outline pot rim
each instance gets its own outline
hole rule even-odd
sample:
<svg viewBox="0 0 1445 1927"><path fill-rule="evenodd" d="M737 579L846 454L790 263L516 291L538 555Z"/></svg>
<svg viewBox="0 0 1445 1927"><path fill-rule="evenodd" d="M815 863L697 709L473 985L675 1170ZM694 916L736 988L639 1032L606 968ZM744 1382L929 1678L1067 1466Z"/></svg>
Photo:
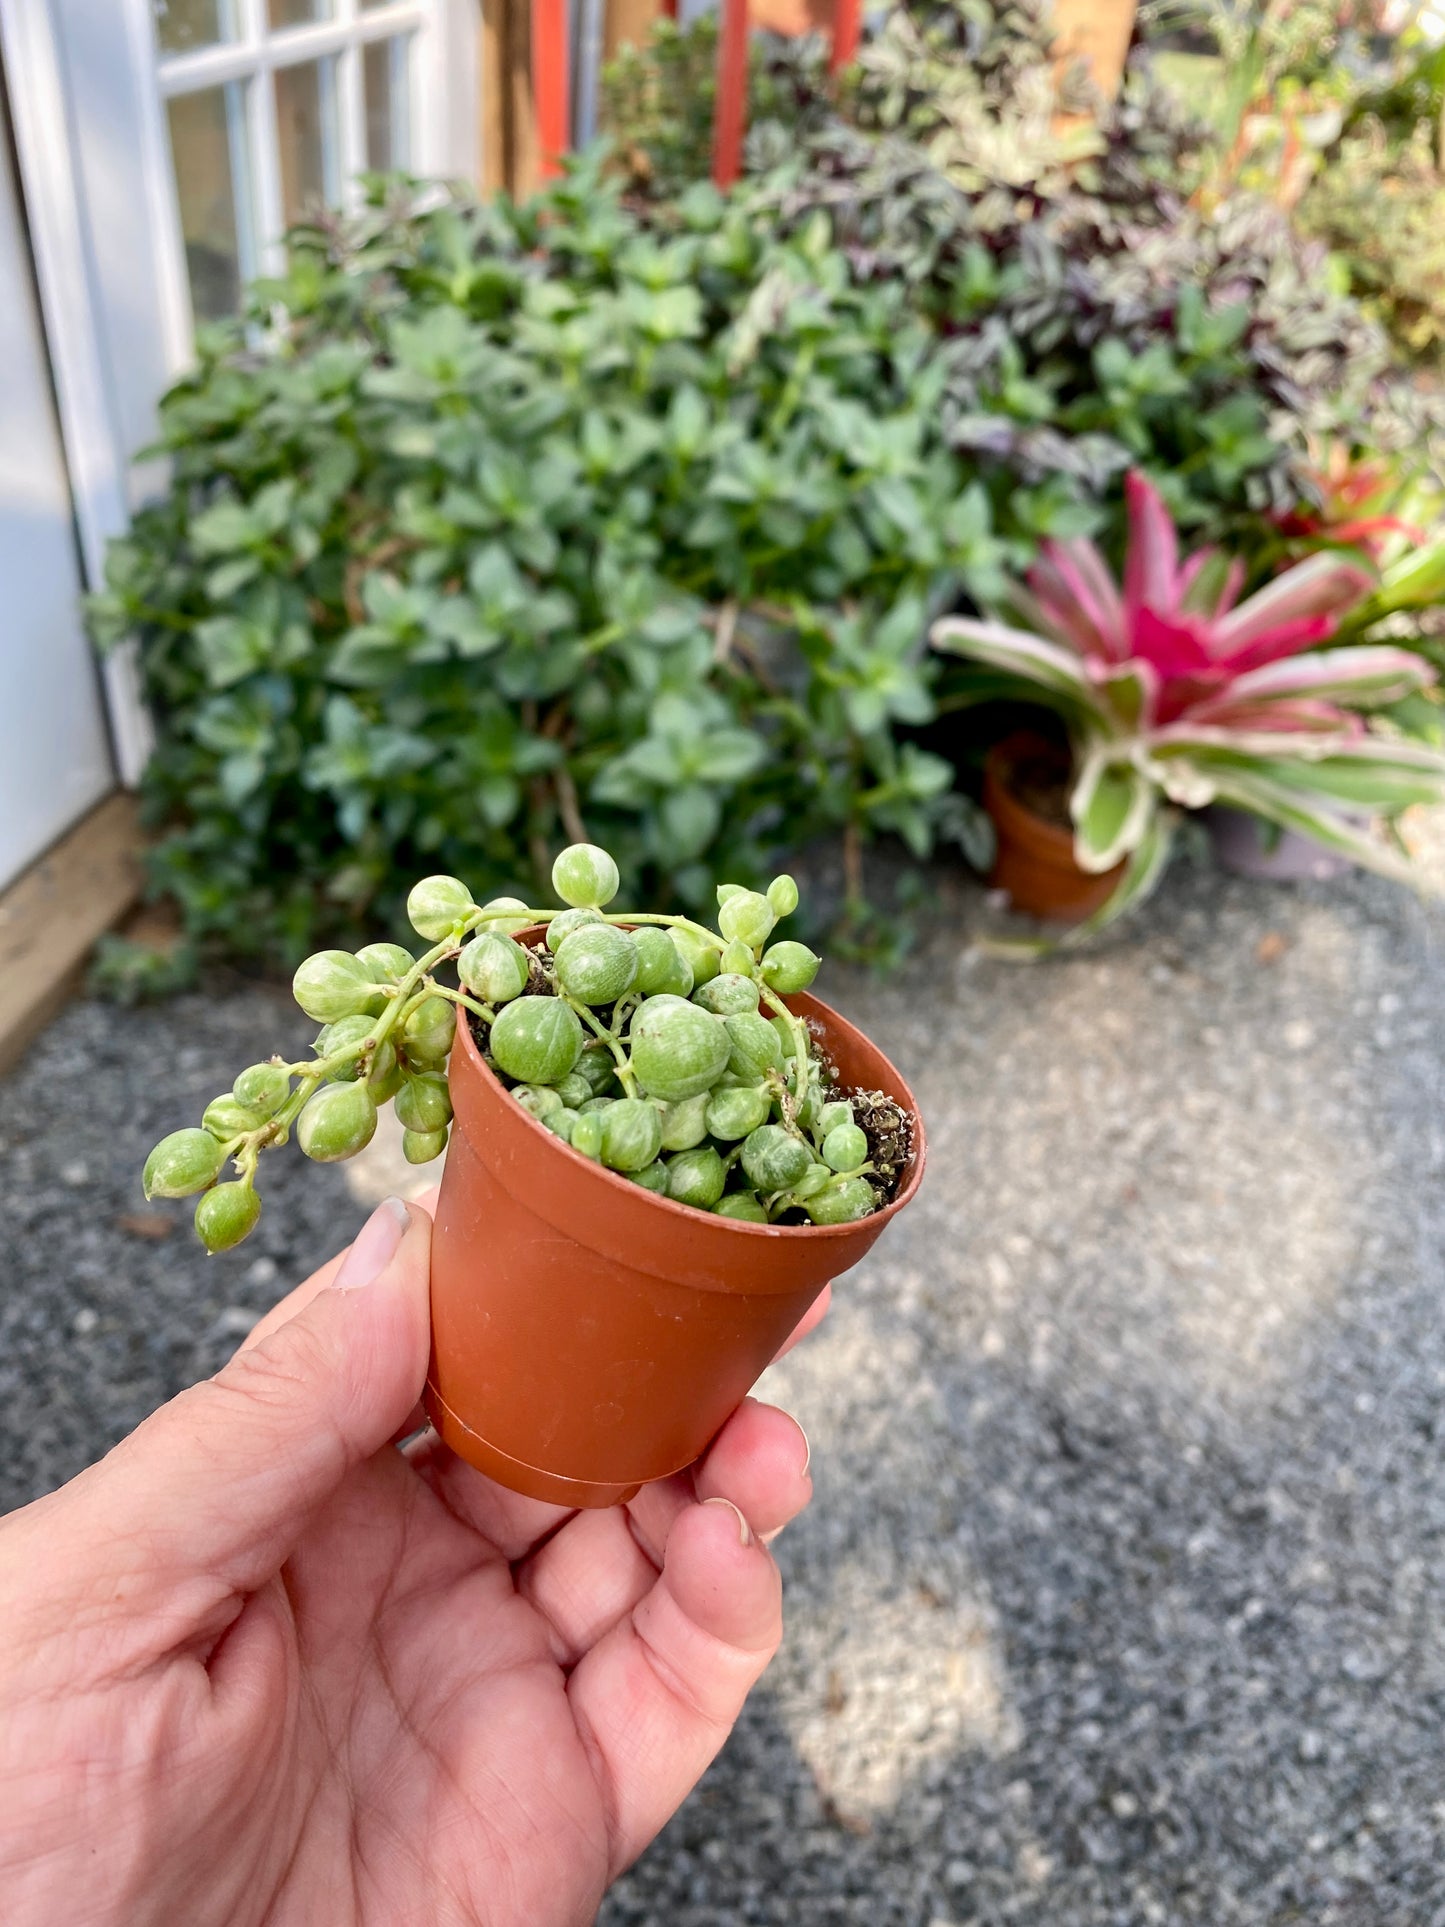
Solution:
<svg viewBox="0 0 1445 1927"><path fill-rule="evenodd" d="M631 1199L641 1198L678 1218L680 1225L696 1226L699 1219L755 1239L801 1239L813 1244L825 1239L841 1240L856 1235L861 1225L881 1227L915 1197L923 1177L926 1161L926 1134L918 1101L907 1082L885 1056L897 1082L901 1102L906 1103L913 1129L910 1166L905 1184L887 1205L865 1218L831 1226L755 1224L705 1212L650 1191L580 1153L518 1103L510 1107L538 1145L566 1155L595 1178L599 1176ZM510 1095L486 1064L477 1045L466 1006L457 1005L457 1036L470 1070L495 1088L504 1098ZM811 1011L795 1011L856 1030L841 1014L807 993L781 999L791 1009L800 1002L814 1007ZM529 947L543 934L543 926L533 926L516 934L515 941ZM858 1031L873 1050L885 1055L862 1031Z"/></svg>
<svg viewBox="0 0 1445 1927"><path fill-rule="evenodd" d="M1045 737L1022 728L1012 732L992 745L985 756L985 806L993 817L1005 816L1052 857L1087 875L1077 861L1073 828L1052 822L1018 796L1006 778L1011 766L1011 754L1027 746L1053 747Z"/></svg>

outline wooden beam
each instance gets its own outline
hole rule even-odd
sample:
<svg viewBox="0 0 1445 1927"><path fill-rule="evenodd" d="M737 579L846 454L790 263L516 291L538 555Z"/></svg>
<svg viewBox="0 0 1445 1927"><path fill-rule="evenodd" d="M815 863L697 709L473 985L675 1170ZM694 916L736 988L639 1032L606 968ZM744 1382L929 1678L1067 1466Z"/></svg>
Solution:
<svg viewBox="0 0 1445 1927"><path fill-rule="evenodd" d="M749 29L749 0L721 0L722 19L719 39L713 149L713 180L719 188L728 188L738 180L741 170L742 145L746 126Z"/></svg>
<svg viewBox="0 0 1445 1927"><path fill-rule="evenodd" d="M507 17L509 0L480 0L480 131L479 180L483 192L490 194L511 186L510 131L511 112L507 52Z"/></svg>
<svg viewBox="0 0 1445 1927"><path fill-rule="evenodd" d="M116 924L139 899L142 883L137 799L125 792L115 792L97 806L0 895L0 1070L14 1062L37 1031L54 1015L57 989L67 995L97 938Z"/></svg>
<svg viewBox="0 0 1445 1927"><path fill-rule="evenodd" d="M861 32L861 0L835 0L832 28L832 41L830 57L830 71L836 74L852 63L856 56Z"/></svg>
<svg viewBox="0 0 1445 1927"><path fill-rule="evenodd" d="M537 134L540 175L547 180L561 173L560 160L570 149L570 55L569 12L567 0L531 0L531 63L533 114Z"/></svg>
<svg viewBox="0 0 1445 1927"><path fill-rule="evenodd" d="M609 62L623 45L644 47L654 23L661 16L669 13L669 6L656 0L606 0L604 32L604 56ZM676 7L673 3L669 17L676 18Z"/></svg>
<svg viewBox="0 0 1445 1927"><path fill-rule="evenodd" d="M507 81L509 128L509 161L508 184L513 195L522 199L537 191L543 180L542 159L532 73L532 0L505 0Z"/></svg>

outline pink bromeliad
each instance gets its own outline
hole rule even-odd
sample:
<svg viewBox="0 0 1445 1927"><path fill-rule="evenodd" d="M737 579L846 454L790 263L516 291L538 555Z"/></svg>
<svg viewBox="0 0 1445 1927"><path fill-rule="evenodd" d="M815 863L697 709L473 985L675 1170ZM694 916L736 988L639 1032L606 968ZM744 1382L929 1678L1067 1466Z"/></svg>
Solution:
<svg viewBox="0 0 1445 1927"><path fill-rule="evenodd" d="M1358 826L1360 811L1392 815L1411 803L1445 797L1445 761L1430 748L1368 729L1359 712L1395 701L1434 679L1428 665L1408 650L1377 644L1324 648L1342 617L1370 596L1377 579L1359 556L1331 550L1314 553L1241 600L1245 567L1212 548L1181 559L1176 529L1156 488L1138 472L1127 477L1128 542L1122 582L1116 582L1099 551L1087 540L1046 543L1027 581L1009 599L1027 629L984 619L948 617L933 630L934 645L989 669L988 692L1031 698L1057 711L1069 729L1075 761L1071 806L1078 861L1097 873L1134 858L1120 891L1132 901L1162 870L1168 846L1169 803L1195 809L1220 799L1317 838L1376 868L1398 870L1398 859Z"/></svg>
<svg viewBox="0 0 1445 1927"><path fill-rule="evenodd" d="M1309 556L1240 604L1244 567L1209 548L1180 560L1176 531L1159 492L1137 471L1126 478L1129 539L1122 589L1116 585L1097 549L1088 540L1046 544L1015 605L1046 634L1078 653L1101 688L1120 680L1140 693L1142 722L1163 727L1187 715L1195 723L1270 729L1340 727L1345 719L1334 706L1302 695L1288 700L1289 679L1254 674L1329 639L1341 614L1369 593L1375 578L1359 561L1335 551ZM1391 651L1413 683L1418 659Z"/></svg>

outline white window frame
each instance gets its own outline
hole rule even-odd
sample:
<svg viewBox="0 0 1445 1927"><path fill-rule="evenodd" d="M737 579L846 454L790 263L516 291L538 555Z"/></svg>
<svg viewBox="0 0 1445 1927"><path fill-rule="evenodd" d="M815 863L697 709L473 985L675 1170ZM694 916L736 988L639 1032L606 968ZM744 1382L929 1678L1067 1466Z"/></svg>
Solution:
<svg viewBox="0 0 1445 1927"><path fill-rule="evenodd" d="M284 207L276 120L274 76L286 68L330 59L334 64L343 204L355 205L357 175L365 170L363 49L374 42L409 37L407 118L413 144L413 171L426 175L476 175L478 86L466 87L467 72L478 75L476 9L454 0L393 0L364 10L357 0L331 0L331 18L284 28L269 28L267 0L232 0L237 37L182 53L161 50L151 21L150 0L124 0L144 17L156 79L147 171L160 192L155 212L172 254L165 275L168 309L183 300L183 310L169 314L167 330L188 357L191 343L190 300L166 119L167 103L179 96L241 82L245 90L250 205L237 211L243 273L277 274L283 265ZM243 233L248 216L257 240L248 249Z"/></svg>
<svg viewBox="0 0 1445 1927"><path fill-rule="evenodd" d="M74 43L67 54L63 18L68 6L88 9L101 0L0 0L0 45L87 587L102 586L106 543L127 528L131 507L153 489L157 476L136 477L132 456L150 434L151 411L165 384L183 373L194 357L191 304L166 120L166 100L189 87L249 76L320 55L338 56L338 86L357 90L341 101L343 179L351 181L364 123L360 48L368 41L413 32L410 109L416 172L476 182L480 172L480 7L476 0L394 0L364 12L355 0L334 0L335 20L265 33L265 0L238 0L243 38L218 48L163 55L157 45L150 0L102 0L103 77L135 134L134 158L143 216L117 253L104 211L86 203L87 183L116 172L117 158L90 124L85 93L97 76L76 73ZM119 773L127 785L136 783L154 741L131 651L123 649L106 657L103 677ZM146 366L139 371L111 337L115 308L139 301ZM279 171L274 141L257 141L253 122L251 140L258 168ZM275 116L272 86L250 86L249 112ZM256 195L263 200L280 210L279 178ZM261 249L262 270L278 257Z"/></svg>

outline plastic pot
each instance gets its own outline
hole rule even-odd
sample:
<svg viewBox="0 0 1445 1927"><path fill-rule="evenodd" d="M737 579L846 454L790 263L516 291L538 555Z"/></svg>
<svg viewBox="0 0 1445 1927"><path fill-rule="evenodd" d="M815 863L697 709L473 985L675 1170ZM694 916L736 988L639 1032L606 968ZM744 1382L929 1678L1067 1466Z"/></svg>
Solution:
<svg viewBox="0 0 1445 1927"><path fill-rule="evenodd" d="M1206 811L1206 823L1219 866L1233 874L1264 881L1328 881L1346 873L1352 866L1346 856L1294 831L1276 828L1248 811L1217 804Z"/></svg>
<svg viewBox="0 0 1445 1927"><path fill-rule="evenodd" d="M1093 85L1108 99L1113 99L1119 90L1137 15L1137 0L1054 0L1055 61L1061 73L1078 60L1086 63Z"/></svg>
<svg viewBox="0 0 1445 1927"><path fill-rule="evenodd" d="M749 28L763 29L787 36L795 36L813 33L831 33L836 9L834 0L750 0L748 11Z"/></svg>
<svg viewBox="0 0 1445 1927"><path fill-rule="evenodd" d="M1040 815L1015 794L1010 781L1013 769L1023 760L1053 755L1052 745L1029 732L1016 732L991 748L985 762L983 802L996 830L997 848L989 883L1006 892L1016 909L1039 918L1064 923L1080 923L1105 904L1123 874L1123 864L1103 873L1088 873L1077 863L1071 830Z"/></svg>
<svg viewBox="0 0 1445 1927"><path fill-rule="evenodd" d="M786 1000L795 1012L815 1021L843 1086L886 1093L907 1108L914 1121L914 1148L903 1188L889 1207L857 1223L833 1227L760 1227L701 1213L651 1193L576 1153L519 1106L485 1064L462 1012L449 1070L455 1117L435 1220L431 1280L432 1348L424 1405L441 1438L464 1460L513 1491L569 1506L607 1507L694 1462L741 1401L825 1285L860 1261L891 1219L914 1197L923 1174L926 1144L915 1101L897 1070L857 1029L815 999L802 995Z"/></svg>

